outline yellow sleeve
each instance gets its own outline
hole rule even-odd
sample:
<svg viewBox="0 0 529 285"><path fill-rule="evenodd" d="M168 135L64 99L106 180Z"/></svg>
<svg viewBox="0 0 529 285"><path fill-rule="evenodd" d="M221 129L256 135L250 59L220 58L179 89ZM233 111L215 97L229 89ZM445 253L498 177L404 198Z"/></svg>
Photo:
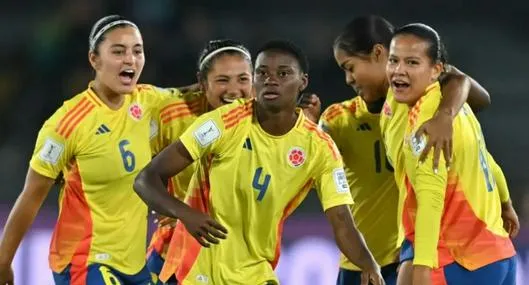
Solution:
<svg viewBox="0 0 529 285"><path fill-rule="evenodd" d="M46 121L39 132L38 136L32 157L30 161L30 166L33 170L42 175L53 179L57 178L59 174L67 165L74 156L76 132L74 130L74 133L66 139L57 132L57 126L61 119L66 113L64 109L59 109L51 118Z"/></svg>
<svg viewBox="0 0 529 285"><path fill-rule="evenodd" d="M492 173L493 176L497 186L501 202L504 203L509 201L510 200L510 196L508 187L506 179L503 172L501 168L494 159L491 154L487 152L489 166L491 167Z"/></svg>
<svg viewBox="0 0 529 285"><path fill-rule="evenodd" d="M413 264L427 266L433 268L437 266L437 247L439 240L441 221L444 205L445 194L447 183L447 171L445 166L444 157L440 157L438 173L434 173L433 168L433 152L430 152L424 163L420 164L419 159L420 154L424 148L426 141L426 137L422 137L421 141L410 141L405 153L405 165L407 174L416 196L417 206L415 225L414 257Z"/></svg>
<svg viewBox="0 0 529 285"><path fill-rule="evenodd" d="M221 115L221 108L202 115L181 135L179 139L184 145L191 155L194 161L205 155L217 152L222 144L222 139L227 135Z"/></svg>
<svg viewBox="0 0 529 285"><path fill-rule="evenodd" d="M339 132L340 122L339 117L341 117L340 115L336 116L335 113L338 112L337 109L342 107L338 104L334 104L330 106L321 114L319 122L318 124L322 130L329 134L335 141L337 137Z"/></svg>
<svg viewBox="0 0 529 285"><path fill-rule="evenodd" d="M340 205L350 205L354 203L353 199L351 195L343 166L343 162L335 145L333 143L333 148L332 150L327 146L322 147L320 162L319 163L323 166L321 171L317 177L315 177L315 184L318 196L321 202L324 211L330 208Z"/></svg>

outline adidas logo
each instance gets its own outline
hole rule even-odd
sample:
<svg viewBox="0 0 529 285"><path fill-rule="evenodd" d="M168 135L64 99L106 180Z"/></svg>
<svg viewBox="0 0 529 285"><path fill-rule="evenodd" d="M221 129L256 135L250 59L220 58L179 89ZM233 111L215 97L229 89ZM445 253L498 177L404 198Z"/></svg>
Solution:
<svg viewBox="0 0 529 285"><path fill-rule="evenodd" d="M104 124L101 124L97 130L96 133L96 135L108 133L110 133L110 129Z"/></svg>
<svg viewBox="0 0 529 285"><path fill-rule="evenodd" d="M366 123L363 123L359 125L356 130L359 131L371 131L371 127Z"/></svg>
<svg viewBox="0 0 529 285"><path fill-rule="evenodd" d="M245 149L252 150L252 147L251 142L249 138L248 137L243 145L244 150Z"/></svg>

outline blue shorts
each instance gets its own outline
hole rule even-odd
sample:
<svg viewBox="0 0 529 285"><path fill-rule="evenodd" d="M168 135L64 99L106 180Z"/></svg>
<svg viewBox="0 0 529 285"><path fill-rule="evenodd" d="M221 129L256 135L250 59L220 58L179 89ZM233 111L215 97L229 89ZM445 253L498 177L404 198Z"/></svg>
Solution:
<svg viewBox="0 0 529 285"><path fill-rule="evenodd" d="M147 268L145 266L139 273L132 275L128 275L120 272L106 265L96 263L82 269L73 271L71 265L70 265L60 273L53 272L53 277L56 285L84 284L89 285L153 285L151 275Z"/></svg>
<svg viewBox="0 0 529 285"><path fill-rule="evenodd" d="M174 276L169 279L168 282L164 283L160 281L158 277L162 269L164 264L164 260L159 253L153 250L150 254L147 259L147 267L149 271L150 271L153 278L153 285L177 285L178 283L176 280Z"/></svg>
<svg viewBox="0 0 529 285"><path fill-rule="evenodd" d="M456 284L476 284L499 285L516 285L516 257L512 257L507 259L501 260L487 265L473 271L468 270L457 263L453 263L445 266L442 269L444 274L445 284L449 285Z"/></svg>
<svg viewBox="0 0 529 285"><path fill-rule="evenodd" d="M361 271L356 271L348 270L343 268L340 268L336 285L361 285ZM397 280L397 272L398 264L394 263L381 268L381 272L384 279L386 285L395 285Z"/></svg>
<svg viewBox="0 0 529 285"><path fill-rule="evenodd" d="M433 280L435 280L434 284L445 284L449 285L458 284L476 284L499 285L516 285L516 256L506 259L500 260L482 267L473 271L471 271L463 267L456 262L446 265L442 268L434 270ZM409 240L404 240L400 253L400 262L414 259L414 252L412 244Z"/></svg>

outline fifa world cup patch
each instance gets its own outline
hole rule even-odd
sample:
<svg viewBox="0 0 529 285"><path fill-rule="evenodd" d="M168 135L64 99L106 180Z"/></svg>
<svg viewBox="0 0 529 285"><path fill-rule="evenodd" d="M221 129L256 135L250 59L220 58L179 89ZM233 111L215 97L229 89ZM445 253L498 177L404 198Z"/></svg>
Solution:
<svg viewBox="0 0 529 285"><path fill-rule="evenodd" d="M51 164L56 165L64 149L64 145L52 139L48 138L45 142L39 154L40 159Z"/></svg>
<svg viewBox="0 0 529 285"><path fill-rule="evenodd" d="M304 164L304 163L306 159L306 155L304 151L301 147L294 147L289 150L287 157L287 160L290 166L293 167L299 167Z"/></svg>
<svg viewBox="0 0 529 285"><path fill-rule="evenodd" d="M415 156L419 156L422 152L426 146L427 140L426 136L422 134L420 138L416 138L415 133L414 131L410 136L409 139L409 144L411 148L412 152Z"/></svg>
<svg viewBox="0 0 529 285"><path fill-rule="evenodd" d="M333 178L335 183L336 189L338 193L347 193L350 191L344 169L342 168L337 168L333 170Z"/></svg>
<svg viewBox="0 0 529 285"><path fill-rule="evenodd" d="M136 103L133 103L129 108L129 114L131 117L132 118L137 121L141 120L141 119L143 115L143 111L140 105Z"/></svg>
<svg viewBox="0 0 529 285"><path fill-rule="evenodd" d="M154 139L152 138L158 135L159 128L158 124L155 120L151 120L150 123L150 139Z"/></svg>
<svg viewBox="0 0 529 285"><path fill-rule="evenodd" d="M194 131L194 136L196 140L202 147L206 147L220 137L220 130L212 119L209 120L205 122Z"/></svg>

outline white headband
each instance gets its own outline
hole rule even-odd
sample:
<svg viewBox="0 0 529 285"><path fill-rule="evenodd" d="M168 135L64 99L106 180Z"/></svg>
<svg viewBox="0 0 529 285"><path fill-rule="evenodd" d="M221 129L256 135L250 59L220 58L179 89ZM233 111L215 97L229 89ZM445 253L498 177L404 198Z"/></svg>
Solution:
<svg viewBox="0 0 529 285"><path fill-rule="evenodd" d="M247 59L251 61L251 55L245 50L241 48L233 46L230 46L226 47L220 48L212 52L205 57L204 58L200 63L199 66L199 70L203 70L202 69L206 62L208 62L212 57L221 52L230 50L235 51L237 51L243 54Z"/></svg>
<svg viewBox="0 0 529 285"><path fill-rule="evenodd" d="M116 20L118 21L111 22L106 25L101 29L99 31L91 40L90 43L90 51L94 51L96 42L106 31L115 26L124 24L129 25L137 29L139 28L132 22L127 20Z"/></svg>

